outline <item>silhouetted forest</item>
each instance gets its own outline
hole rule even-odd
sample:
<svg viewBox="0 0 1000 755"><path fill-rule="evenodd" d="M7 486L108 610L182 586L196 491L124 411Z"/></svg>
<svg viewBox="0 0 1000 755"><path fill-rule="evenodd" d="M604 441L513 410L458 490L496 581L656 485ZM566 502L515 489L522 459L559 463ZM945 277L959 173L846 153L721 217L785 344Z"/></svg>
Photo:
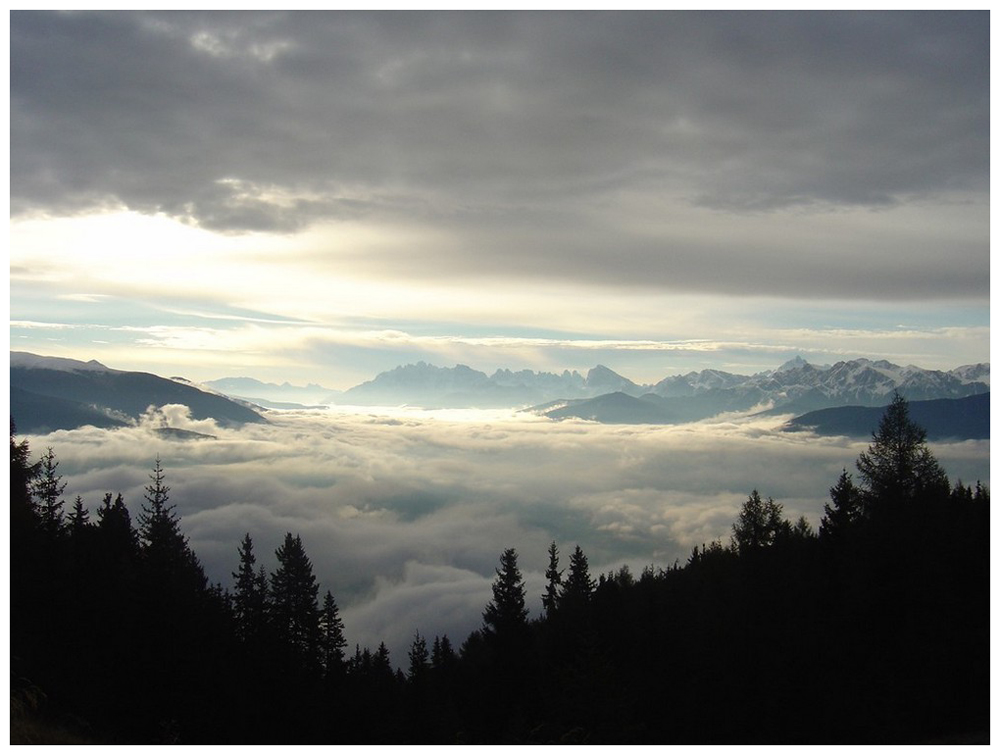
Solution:
<svg viewBox="0 0 1000 755"><path fill-rule="evenodd" d="M134 521L122 497L109 492L93 513L78 498L68 506L56 456L50 448L36 462L11 425L11 742L348 743L736 743L989 742L989 491L983 486L951 485L898 395L884 415L867 451L832 486L819 531L784 517L781 504L752 491L743 505L729 539L695 548L685 564L593 575L579 545L567 554L551 543L543 615L530 618L516 549L502 552L481 629L461 640L415 635L406 658L391 659L384 643L375 649L349 644L334 596L320 588L300 538L290 532L276 552L277 568L269 575L258 563L251 532L233 546L232 583L210 585L171 505L166 475L157 459Z"/></svg>

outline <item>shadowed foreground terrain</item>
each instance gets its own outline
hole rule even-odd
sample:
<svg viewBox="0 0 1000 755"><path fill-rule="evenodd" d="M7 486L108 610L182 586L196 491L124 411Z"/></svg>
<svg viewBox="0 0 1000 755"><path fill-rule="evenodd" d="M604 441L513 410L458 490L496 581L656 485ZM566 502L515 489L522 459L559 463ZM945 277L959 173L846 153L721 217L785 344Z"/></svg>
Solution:
<svg viewBox="0 0 1000 755"><path fill-rule="evenodd" d="M552 542L542 617L529 620L516 548L503 551L481 628L460 641L415 634L406 658L390 659L387 648L350 646L334 596L319 586L299 536L287 533L271 574L258 566L251 533L233 545L232 585L210 585L171 505L166 471L155 461L143 501L136 506L109 492L93 513L79 497L69 506L53 450L33 462L29 446L11 431L11 743L101 742L204 743L952 743L989 741L989 490L951 482L925 445L926 434L910 420L907 402L897 397L882 417L868 450L833 485L818 534L805 520L787 521L780 503L751 491L733 525L731 540L696 547L685 564L633 574L626 568L593 576L580 546L565 554Z"/></svg>

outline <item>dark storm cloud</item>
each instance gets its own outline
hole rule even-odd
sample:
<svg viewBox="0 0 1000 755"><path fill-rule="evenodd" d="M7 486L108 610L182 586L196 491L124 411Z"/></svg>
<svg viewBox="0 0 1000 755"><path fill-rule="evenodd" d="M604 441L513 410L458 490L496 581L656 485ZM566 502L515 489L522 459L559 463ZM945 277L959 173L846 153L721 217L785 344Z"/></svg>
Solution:
<svg viewBox="0 0 1000 755"><path fill-rule="evenodd" d="M881 268L862 277L892 294L984 292L983 272L988 269L989 13L491 13L95 14L18 12L11 16L11 193L14 212L83 210L100 204L167 213L219 231L296 230L320 220L360 218L403 230L416 224L446 229L453 243L421 251L418 269L431 277L466 267L475 274L551 275L619 282L729 290L743 282L759 249L777 247L775 265L807 259L800 276L810 285L857 294L852 282L837 271L875 253L902 254L910 240L884 239L842 253L833 233L817 252L814 238L758 228L755 217L904 206L947 208L972 197L981 202L968 236L920 245L910 279L900 282ZM718 217L736 217L727 233L678 233L666 219L693 211L708 232ZM948 211L939 225L969 228L968 218ZM393 268L406 254L386 253L383 264ZM758 284L774 288L774 267Z"/></svg>

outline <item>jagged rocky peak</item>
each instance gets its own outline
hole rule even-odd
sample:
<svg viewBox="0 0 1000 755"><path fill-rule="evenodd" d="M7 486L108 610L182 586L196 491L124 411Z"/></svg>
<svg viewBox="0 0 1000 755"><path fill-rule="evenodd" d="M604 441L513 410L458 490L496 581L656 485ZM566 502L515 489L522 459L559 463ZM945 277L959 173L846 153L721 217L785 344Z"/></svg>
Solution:
<svg viewBox="0 0 1000 755"><path fill-rule="evenodd" d="M964 383L971 383L978 382L990 385L990 363L975 363L977 364L964 365L954 369L950 373Z"/></svg>
<svg viewBox="0 0 1000 755"><path fill-rule="evenodd" d="M787 372L800 369L811 366L809 362L804 359L799 355L788 361L787 361L775 370L776 373Z"/></svg>
<svg viewBox="0 0 1000 755"><path fill-rule="evenodd" d="M630 386L635 385L632 381L620 375L604 365L598 365L589 370L586 379L587 385L591 387L611 387Z"/></svg>

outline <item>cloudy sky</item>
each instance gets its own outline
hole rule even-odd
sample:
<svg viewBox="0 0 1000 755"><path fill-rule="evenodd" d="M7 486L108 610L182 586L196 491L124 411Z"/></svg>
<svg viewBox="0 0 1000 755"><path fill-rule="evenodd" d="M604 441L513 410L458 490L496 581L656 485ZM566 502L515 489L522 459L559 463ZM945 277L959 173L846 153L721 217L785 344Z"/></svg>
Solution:
<svg viewBox="0 0 1000 755"><path fill-rule="evenodd" d="M10 19L10 348L204 380L236 374L345 388L404 362L581 371L600 362L640 382L711 366L743 373L772 368L798 353L819 364L866 355L936 369L989 360L989 13L976 13L124 13L12 13Z"/></svg>

